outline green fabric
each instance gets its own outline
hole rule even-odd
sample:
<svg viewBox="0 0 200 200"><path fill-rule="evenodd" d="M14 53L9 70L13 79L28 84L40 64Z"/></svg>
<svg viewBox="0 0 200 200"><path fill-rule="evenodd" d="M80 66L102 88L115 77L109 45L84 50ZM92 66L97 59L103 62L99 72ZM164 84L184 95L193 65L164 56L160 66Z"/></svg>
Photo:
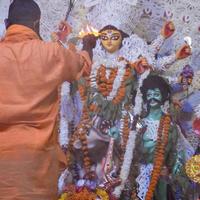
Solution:
<svg viewBox="0 0 200 200"><path fill-rule="evenodd" d="M125 81L126 94L124 98L120 103L116 105L112 103L112 101L105 100L105 99L101 93L100 94L96 88L89 88L88 91L88 95L87 93L88 98L87 102L88 106L88 108L90 104L95 103L99 106L100 110L100 111L98 114L100 116L104 119L107 120L115 121L116 120L120 120L122 116L122 106L125 104L130 104L132 103L130 97L131 92L134 85L135 85L135 81L134 77L131 77L131 78ZM97 114L92 112L90 114L91 118L92 117Z"/></svg>
<svg viewBox="0 0 200 200"><path fill-rule="evenodd" d="M155 191L154 198L156 200L167 200L167 184L165 180L161 179L158 181L158 183Z"/></svg>
<svg viewBox="0 0 200 200"><path fill-rule="evenodd" d="M166 165L168 167L169 171L173 171L173 167L176 161L176 146L178 134L176 126L172 124L169 130L168 141L168 143L165 149L165 158L164 165ZM149 163L153 163L156 143L150 140L148 141L146 137L145 140L146 140L144 143L144 136L143 134L142 140L141 147L140 147L144 156L143 162L147 164ZM167 186L168 182L165 180L161 178L160 178L157 184L156 189L154 195L155 195L154 198L156 200L167 200Z"/></svg>

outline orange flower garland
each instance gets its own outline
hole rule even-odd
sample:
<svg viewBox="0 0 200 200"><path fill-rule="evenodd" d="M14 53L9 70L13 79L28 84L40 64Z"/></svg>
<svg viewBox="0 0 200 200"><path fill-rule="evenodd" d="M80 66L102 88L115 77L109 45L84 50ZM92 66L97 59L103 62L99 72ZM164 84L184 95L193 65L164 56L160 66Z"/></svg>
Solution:
<svg viewBox="0 0 200 200"><path fill-rule="evenodd" d="M151 179L149 187L146 195L145 200L152 200L155 189L161 172L164 161L164 158L165 148L168 142L168 138L169 132L170 127L171 119L169 115L166 115L160 119L160 125L158 131L158 137L154 155L154 164L153 162L154 167L151 175Z"/></svg>
<svg viewBox="0 0 200 200"><path fill-rule="evenodd" d="M82 144L82 147L81 147L83 154L83 161L86 174L90 172L91 165L91 161L89 157L89 152L88 147L86 134L88 130L88 127L85 126L87 126L87 122L89 123L88 119L90 118L84 119L84 118L89 116L87 116L83 114L83 122L81 119L80 127L78 127L79 134L79 138Z"/></svg>
<svg viewBox="0 0 200 200"><path fill-rule="evenodd" d="M98 90L102 92L101 93L104 97L108 96L110 92L111 92L113 88L113 84L115 79L117 75L118 70L117 68L111 69L111 72L108 78L106 78L106 67L102 65L97 72L97 80Z"/></svg>
<svg viewBox="0 0 200 200"><path fill-rule="evenodd" d="M80 84L79 83L78 88L80 94L81 100L83 104L83 110L80 122L76 130L71 136L69 142L67 156L66 154L67 159L67 163L68 167L70 165L71 157L71 153L73 150L73 146L76 140L78 139L81 141L82 145L81 150L82 148L83 156L83 160L85 172L87 173L90 171L91 163L89 156L89 152L87 143L87 139L86 135L90 126L90 120L86 104L87 97L86 92L86 86Z"/></svg>
<svg viewBox="0 0 200 200"><path fill-rule="evenodd" d="M86 87L82 85L78 84L80 85L78 87L81 99L81 100L83 103L83 109L81 119L79 124L77 128L77 133L74 135L78 135L78 137L80 140L82 144L82 147L81 147L83 154L83 161L86 174L90 172L91 165L91 161L89 157L89 153L87 141L87 137L86 136L89 128L90 120L89 115L86 104L87 97L86 92Z"/></svg>
<svg viewBox="0 0 200 200"><path fill-rule="evenodd" d="M119 104L124 98L126 94L126 90L125 81L129 79L131 75L131 69L128 65L126 68L126 69L121 85L118 90L117 93L117 94L112 101L114 105L115 104Z"/></svg>
<svg viewBox="0 0 200 200"><path fill-rule="evenodd" d="M122 132L123 133L122 136L123 140L123 144L121 146L122 152L121 156L122 155L120 159L120 164L121 162L120 167L123 161L126 148L127 143L129 136L130 131L129 124L129 119L128 114L126 117L125 115L124 122L124 126Z"/></svg>
<svg viewBox="0 0 200 200"><path fill-rule="evenodd" d="M61 198L58 200L95 200L97 199L97 195L95 193L88 191L85 187L83 190L79 191L79 192L74 189L76 188L72 188L71 191L65 192L67 193L62 194Z"/></svg>
<svg viewBox="0 0 200 200"><path fill-rule="evenodd" d="M98 89L101 94L105 97L107 97L111 92L112 91L114 82L117 76L118 68L111 69L111 72L108 78L106 76L106 67L102 65L98 70L97 73L96 80ZM125 73L123 77L122 83L117 92L117 94L112 101L115 104L119 104L124 98L126 94L126 92L125 81L130 78L131 74L131 67L127 65Z"/></svg>

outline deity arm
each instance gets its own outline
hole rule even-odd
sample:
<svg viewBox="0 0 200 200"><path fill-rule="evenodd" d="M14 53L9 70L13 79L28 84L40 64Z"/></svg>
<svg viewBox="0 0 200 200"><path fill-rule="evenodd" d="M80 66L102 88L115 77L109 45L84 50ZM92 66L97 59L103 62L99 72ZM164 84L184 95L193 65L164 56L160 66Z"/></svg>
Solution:
<svg viewBox="0 0 200 200"><path fill-rule="evenodd" d="M154 40L150 46L151 50L153 51L154 55L156 55L162 46L165 40L166 39L170 37L171 37L175 30L175 27L172 21L166 21L163 26L161 30L160 35Z"/></svg>
<svg viewBox="0 0 200 200"><path fill-rule="evenodd" d="M165 39L165 37L160 34L156 39L152 41L152 42L149 46L149 47L154 55L156 55L159 51L164 43Z"/></svg>
<svg viewBox="0 0 200 200"><path fill-rule="evenodd" d="M154 66L156 70L161 71L165 71L170 68L173 63L175 63L176 59L176 54L174 53L175 54L171 54L171 55L160 58L158 58L155 62L155 66Z"/></svg>

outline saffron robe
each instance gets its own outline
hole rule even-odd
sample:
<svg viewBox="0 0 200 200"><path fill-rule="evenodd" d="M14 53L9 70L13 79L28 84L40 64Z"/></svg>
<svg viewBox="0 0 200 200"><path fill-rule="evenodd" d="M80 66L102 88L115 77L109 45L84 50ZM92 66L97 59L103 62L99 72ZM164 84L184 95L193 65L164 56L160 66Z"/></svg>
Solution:
<svg viewBox="0 0 200 200"><path fill-rule="evenodd" d="M5 38L0 43L0 200L57 200L57 182L61 165L61 161L65 162L65 158L60 149L57 140L56 122L59 108L59 97L58 88L63 81L71 81L85 71L89 71L91 64L87 53L80 54L62 47L58 43L45 42L40 40L36 33L27 27L19 25L13 25L8 28Z"/></svg>

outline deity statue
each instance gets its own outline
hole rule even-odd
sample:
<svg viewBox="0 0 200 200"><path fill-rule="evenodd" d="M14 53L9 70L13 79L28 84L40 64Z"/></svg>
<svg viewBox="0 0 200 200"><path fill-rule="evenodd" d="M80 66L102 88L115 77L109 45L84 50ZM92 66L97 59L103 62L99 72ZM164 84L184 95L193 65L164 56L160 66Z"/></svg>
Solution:
<svg viewBox="0 0 200 200"><path fill-rule="evenodd" d="M137 174L133 175L137 171L135 167L131 170L136 170L131 173L134 177L135 183L134 187L139 200L149 200L153 199L158 200L162 200L175 199L177 190L177 188L181 190L180 195L188 191L189 185L189 180L186 178L184 170L184 163L186 160L185 154L186 148L180 151L178 148L178 143L179 131L176 122L171 114L168 106L171 96L171 89L168 83L161 77L157 75L150 75L145 79L141 88L144 104L146 108L145 114L141 119L140 123L142 126L138 129L138 133L136 141L135 154L132 167L136 165L139 169ZM179 199L190 199L184 194L183 196L179 196ZM185 181L185 185L181 183Z"/></svg>
<svg viewBox="0 0 200 200"><path fill-rule="evenodd" d="M67 155L73 167L69 167L69 170L73 171L74 179L77 186L99 186L111 192L120 181L119 176L131 130L130 131L132 103L131 91L140 87L143 79L145 79L151 70L162 71L167 69L170 65L178 59L183 59L191 54L191 50L188 44L183 45L175 54L159 59L155 56L166 39L172 35L175 29L172 22L165 23L158 38L149 45L142 39L132 33L131 23L126 23L129 18L132 14L132 5L126 2L121 2L124 10L115 7L116 1L110 1L103 4L94 6L94 11L89 13L88 20L93 16L94 27L98 27L98 37L87 35L83 38L83 49L89 52L93 62L91 72L89 78L82 78L75 83L71 85L70 90L73 95L73 101L69 105L66 101L61 101L61 113L73 108L71 112L74 118L70 119L70 126L73 126L68 140L67 149L70 153ZM95 9L99 6L104 8L98 17L94 15L99 13ZM140 114L139 106L135 106L135 114ZM61 114L61 123L64 115L65 118L67 114ZM73 107L74 101L79 105ZM108 11L107 7L112 8ZM64 94L64 89L61 93Z"/></svg>

